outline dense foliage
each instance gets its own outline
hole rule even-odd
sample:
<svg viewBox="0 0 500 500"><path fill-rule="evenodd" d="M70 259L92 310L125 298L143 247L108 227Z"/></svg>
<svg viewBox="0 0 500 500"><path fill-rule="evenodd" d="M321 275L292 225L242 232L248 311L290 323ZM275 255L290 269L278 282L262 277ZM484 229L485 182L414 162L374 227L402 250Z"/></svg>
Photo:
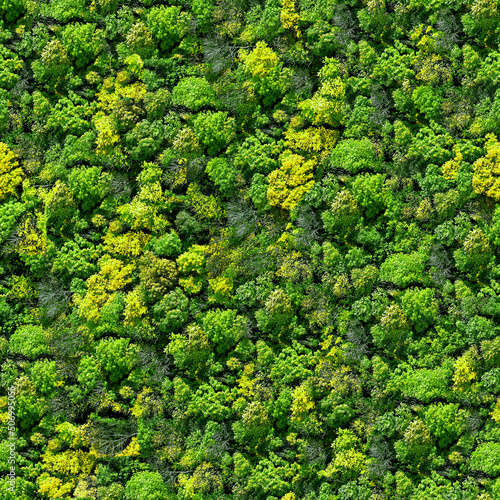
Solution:
<svg viewBox="0 0 500 500"><path fill-rule="evenodd" d="M0 500L77 498L107 500L306 500L431 499L492 500L500 498L500 119L500 4L495 0L141 0L0 0L0 420ZM9 492L8 388L15 387L16 449L16 493Z"/></svg>

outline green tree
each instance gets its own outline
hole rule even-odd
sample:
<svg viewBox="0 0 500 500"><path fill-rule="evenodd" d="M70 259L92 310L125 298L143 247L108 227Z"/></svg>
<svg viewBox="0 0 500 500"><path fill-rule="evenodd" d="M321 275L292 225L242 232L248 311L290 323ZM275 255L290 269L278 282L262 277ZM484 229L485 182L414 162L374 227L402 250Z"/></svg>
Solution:
<svg viewBox="0 0 500 500"><path fill-rule="evenodd" d="M419 252L414 252L410 254L405 254L397 253L392 255L387 258L380 268L380 280L391 282L401 287L407 287L411 282L423 283L424 277L425 264L427 260L427 256Z"/></svg>
<svg viewBox="0 0 500 500"><path fill-rule="evenodd" d="M9 350L14 354L21 354L31 359L35 359L44 354L49 354L49 347L46 334L41 326L33 325L26 325L18 328L11 336L9 340Z"/></svg>
<svg viewBox="0 0 500 500"><path fill-rule="evenodd" d="M435 437L439 439L438 443L440 447L447 448L450 444L458 439L467 429L467 414L464 410L460 410L458 404L449 404L445 405L438 403L429 407L426 411L425 416L425 421L431 432Z"/></svg>
<svg viewBox="0 0 500 500"><path fill-rule="evenodd" d="M206 79L202 77L188 77L181 80L174 88L172 92L172 103L178 106L184 106L196 112L205 107L214 105L216 96L214 89Z"/></svg>
<svg viewBox="0 0 500 500"><path fill-rule="evenodd" d="M185 12L181 12L181 6L174 6L166 7L162 5L158 7L152 7L147 14L147 25L153 35L160 43L161 49L167 51L171 49L173 45L177 44L187 33L189 29L189 15Z"/></svg>
<svg viewBox="0 0 500 500"><path fill-rule="evenodd" d="M116 339L109 338L100 340L96 346L96 359L100 367L105 373L109 374L109 379L113 382L117 382L130 372L137 363L138 346L134 344L130 344L130 339L120 338L122 339Z"/></svg>
<svg viewBox="0 0 500 500"><path fill-rule="evenodd" d="M96 24L86 24L76 23L67 25L64 30L62 36L63 43L68 52L75 60L76 66L80 68L87 66L90 62L94 60L105 47L104 34L101 30L96 30Z"/></svg>
<svg viewBox="0 0 500 500"><path fill-rule="evenodd" d="M414 324L416 332L421 333L425 331L436 319L439 309L439 305L435 297L435 289L426 288L424 289L413 289L407 290L403 296L402 301L403 309L406 315Z"/></svg>
<svg viewBox="0 0 500 500"><path fill-rule="evenodd" d="M235 118L229 117L227 112L204 112L197 115L194 121L194 130L198 138L203 145L207 146L207 151L209 155L215 155L227 147L234 138L236 134Z"/></svg>
<svg viewBox="0 0 500 500"><path fill-rule="evenodd" d="M236 186L235 182L238 177L238 171L224 158L218 157L220 158L215 158L209 161L206 167L206 171L210 179L223 193L228 194L233 191Z"/></svg>
<svg viewBox="0 0 500 500"><path fill-rule="evenodd" d="M379 163L374 146L367 137L362 139L348 139L340 141L333 150L330 156L330 164L333 169L344 169L353 174L357 174L361 170L376 170ZM380 177L374 177L378 179Z"/></svg>
<svg viewBox="0 0 500 500"><path fill-rule="evenodd" d="M217 352L221 353L226 351L235 344L242 338L245 331L245 318L237 314L237 310L227 310L215 309L215 310L207 312L202 321L203 328L209 340L217 345Z"/></svg>
<svg viewBox="0 0 500 500"><path fill-rule="evenodd" d="M125 489L125 497L129 500L159 500L164 499L168 491L165 483L159 472L154 472L144 471L135 473L127 483Z"/></svg>
<svg viewBox="0 0 500 500"><path fill-rule="evenodd" d="M495 477L500 476L500 464L499 460L500 456L500 444L493 442L486 442L479 445L471 455L470 464L471 469L484 472L490 476Z"/></svg>

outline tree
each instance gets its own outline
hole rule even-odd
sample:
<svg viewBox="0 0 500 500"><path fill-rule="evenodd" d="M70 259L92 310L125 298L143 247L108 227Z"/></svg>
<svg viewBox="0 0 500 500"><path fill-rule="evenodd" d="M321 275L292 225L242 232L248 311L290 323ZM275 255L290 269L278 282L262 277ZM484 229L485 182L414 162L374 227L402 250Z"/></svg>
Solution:
<svg viewBox="0 0 500 500"><path fill-rule="evenodd" d="M26 326L19 327L11 336L9 340L9 351L15 354L21 354L31 359L35 359L44 354L49 354L49 348L44 330L41 326L31 325L24 325Z"/></svg>
<svg viewBox="0 0 500 500"><path fill-rule="evenodd" d="M440 447L447 448L450 444L458 439L467 429L467 414L465 410L460 410L458 404L451 404L443 405L443 403L439 403L430 406L425 413L425 421L430 431L435 437L439 439L438 443Z"/></svg>
<svg viewBox="0 0 500 500"><path fill-rule="evenodd" d="M221 158L215 158L209 161L206 167L206 171L211 181L215 183L224 194L229 194L236 186L236 181L238 177L238 171L223 157Z"/></svg>
<svg viewBox="0 0 500 500"><path fill-rule="evenodd" d="M389 281L401 287L405 287L413 282L422 283L424 279L425 264L427 260L427 256L419 252L414 252L410 254L405 254L397 253L392 255L387 258L380 268L380 279L383 281Z"/></svg>
<svg viewBox="0 0 500 500"><path fill-rule="evenodd" d="M340 232L341 235L346 235L349 231L353 229L360 216L360 211L355 198L347 189L343 189L336 195L328 211L324 211L321 215L326 232L333 233Z"/></svg>
<svg viewBox="0 0 500 500"><path fill-rule="evenodd" d="M209 155L215 155L227 147L234 138L236 134L235 118L229 117L227 112L204 112L198 114L194 121L194 130L200 142L208 148L207 151Z"/></svg>
<svg viewBox="0 0 500 500"><path fill-rule="evenodd" d="M280 157L281 167L269 174L268 179L267 197L270 205L277 206L289 210L295 208L302 198L314 186L313 173L313 168L316 163L314 158L306 161L304 157L293 153L287 149Z"/></svg>
<svg viewBox="0 0 500 500"><path fill-rule="evenodd" d="M489 133L486 145L487 155L475 161L473 165L474 170L474 174L472 179L472 183L474 190L477 194L483 194L493 198L497 201L500 200L500 182L497 178L500 174L500 162L499 158L500 152L500 144L496 140L496 136Z"/></svg>
<svg viewBox="0 0 500 500"><path fill-rule="evenodd" d="M417 108L419 112L423 114L427 120L434 120L438 119L441 112L442 104L442 98L431 85L423 85L425 86L420 86L415 89L412 94L412 99L416 108Z"/></svg>
<svg viewBox="0 0 500 500"><path fill-rule="evenodd" d="M402 301L403 310L408 318L414 323L416 332L423 333L436 319L439 309L439 305L435 297L435 289L426 288L424 289L413 289L407 290L403 296Z"/></svg>
<svg viewBox="0 0 500 500"><path fill-rule="evenodd" d="M500 476L500 444L493 442L485 442L478 446L471 456L470 465L471 469L484 472L490 476L495 477Z"/></svg>
<svg viewBox="0 0 500 500"><path fill-rule="evenodd" d="M70 60L69 55L64 45L58 39L52 39L46 45L42 52L40 60L35 60L32 64L34 75L36 79L42 82L49 82L56 85L64 79L68 72L70 67Z"/></svg>
<svg viewBox="0 0 500 500"><path fill-rule="evenodd" d="M96 24L86 24L76 23L65 26L62 37L63 43L69 54L75 59L76 66L80 68L87 66L92 61L93 61L104 48L104 33L100 30L96 30Z"/></svg>
<svg viewBox="0 0 500 500"><path fill-rule="evenodd" d="M81 167L72 169L68 177L68 185L76 199L80 200L83 211L87 211L102 201L106 195L110 193L110 175L102 172L102 167Z"/></svg>
<svg viewBox="0 0 500 500"><path fill-rule="evenodd" d="M463 272L469 272L472 276L476 277L485 270L493 254L493 252L488 238L486 235L480 228L477 227L469 232L463 244L463 248L459 249L454 252L454 256L458 269Z"/></svg>
<svg viewBox="0 0 500 500"><path fill-rule="evenodd" d="M26 2L23 0L3 0L0 4L0 11L2 18L9 22L13 21L26 11Z"/></svg>
<svg viewBox="0 0 500 500"><path fill-rule="evenodd" d="M244 84L248 89L251 95L255 92L263 97L263 104L267 106L273 103L285 92L287 85L286 76L290 76L287 72L283 70L283 63L279 61L278 55L269 47L265 41L258 41L254 49L250 53L243 48L239 53L239 59L243 64L243 72L250 78Z"/></svg>
<svg viewBox="0 0 500 500"><path fill-rule="evenodd" d="M209 31L210 25L211 20L214 9L214 0L193 0L192 7L193 13L195 14L198 21L198 28L203 32Z"/></svg>
<svg viewBox="0 0 500 500"><path fill-rule="evenodd" d="M352 183L352 188L353 194L359 206L364 207L367 218L372 218L385 208L386 204L383 188L386 175L382 174L378 174L372 175L366 174L356 176Z"/></svg>
<svg viewBox="0 0 500 500"><path fill-rule="evenodd" d="M181 6L175 6L165 7L164 5L157 7L152 7L147 14L147 24L153 35L160 43L162 50L168 51L174 45L180 41L187 33L189 29L189 15L185 12L181 12Z"/></svg>
<svg viewBox="0 0 500 500"><path fill-rule="evenodd" d="M242 315L237 315L237 311L229 309L226 310L216 309L215 310L207 312L202 321L204 331L206 332L207 338L217 346L217 352L221 353L228 350L242 338L245 331L245 319Z"/></svg>
<svg viewBox="0 0 500 500"><path fill-rule="evenodd" d="M151 56L156 46L156 44L153 38L152 33L148 27L141 22L138 22L133 25L128 32L126 38L126 44L131 53L145 59Z"/></svg>
<svg viewBox="0 0 500 500"><path fill-rule="evenodd" d="M330 164L333 169L344 169L353 174L357 174L361 170L376 170L379 163L374 146L367 137L362 139L348 139L340 141L333 150L330 156Z"/></svg>
<svg viewBox="0 0 500 500"><path fill-rule="evenodd" d="M3 201L10 196L17 196L17 187L23 181L24 174L18 163L16 155L10 150L7 144L0 142L0 201Z"/></svg>
<svg viewBox="0 0 500 500"><path fill-rule="evenodd" d="M422 420L416 419L411 422L404 433L403 439L396 442L395 445L395 449L398 456L403 462L417 464L420 460L428 457L432 450L434 443L429 429Z"/></svg>
<svg viewBox="0 0 500 500"><path fill-rule="evenodd" d="M130 344L130 339L120 338L122 339L114 339L110 338L100 340L96 346L96 359L101 370L109 375L109 379L113 382L117 382L130 372L137 363L138 346L134 344Z"/></svg>
<svg viewBox="0 0 500 500"><path fill-rule="evenodd" d="M125 489L125 497L129 500L161 500L165 498L168 492L166 484L160 474L157 472L144 471L135 473L127 483Z"/></svg>
<svg viewBox="0 0 500 500"><path fill-rule="evenodd" d="M159 257L173 257L178 256L181 252L182 247L182 243L177 232L173 231L168 232L158 238L150 241L149 245L153 254Z"/></svg>
<svg viewBox="0 0 500 500"><path fill-rule="evenodd" d="M273 157L278 155L282 150L281 145L264 134L258 131L255 136L250 136L240 145L234 158L234 166L246 173L250 173L257 172L264 175L267 175L279 166L278 160Z"/></svg>
<svg viewBox="0 0 500 500"><path fill-rule="evenodd" d="M168 259L163 259L156 257L151 251L145 251L142 256L139 263L139 277L145 298L149 302L154 302L164 296L170 288L176 284L178 274L176 264L172 261Z"/></svg>
<svg viewBox="0 0 500 500"><path fill-rule="evenodd" d="M290 325L294 317L294 310L291 301L286 292L278 288L271 292L265 302L264 308L256 312L256 318L260 329L261 329L265 332L274 332L279 338L283 329Z"/></svg>
<svg viewBox="0 0 500 500"><path fill-rule="evenodd" d="M342 123L344 119L345 105L344 101L345 97L345 86L340 77L338 62L333 59L325 58L325 64L319 73L321 84L318 90L311 99L301 101L298 105L304 116L314 125L328 125L336 127Z"/></svg>
<svg viewBox="0 0 500 500"><path fill-rule="evenodd" d="M206 79L202 77L188 77L181 80L174 88L172 94L172 103L178 106L184 106L196 112L205 107L214 105L216 96L214 89Z"/></svg>
<svg viewBox="0 0 500 500"><path fill-rule="evenodd" d="M406 340L408 333L408 323L407 318L402 309L396 304L394 303L387 307L382 316L381 319L380 325L373 326L371 331L374 339L374 343L379 346L383 346L387 343L400 342Z"/></svg>
<svg viewBox="0 0 500 500"><path fill-rule="evenodd" d="M177 288L167 294L158 302L154 306L153 311L154 317L161 331L167 333L174 332L179 329L187 322L189 315L189 310L188 308L189 300L182 292L180 288Z"/></svg>
<svg viewBox="0 0 500 500"><path fill-rule="evenodd" d="M366 469L366 461L367 457L359 450L359 438L350 430L344 429L340 429L337 437L331 446L335 452L334 459L324 471L319 471L321 476L329 478L335 478L337 484L344 484L360 475L365 473Z"/></svg>

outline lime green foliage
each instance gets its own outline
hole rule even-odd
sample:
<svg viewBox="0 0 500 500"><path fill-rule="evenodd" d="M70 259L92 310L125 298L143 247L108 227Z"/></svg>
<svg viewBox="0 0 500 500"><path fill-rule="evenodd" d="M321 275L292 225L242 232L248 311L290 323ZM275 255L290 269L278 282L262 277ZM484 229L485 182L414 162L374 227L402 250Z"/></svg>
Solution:
<svg viewBox="0 0 500 500"><path fill-rule="evenodd" d="M339 142L332 152L330 159L331 166L336 169L344 169L354 174L358 173L361 170L372 170L376 168L378 162L376 157L375 150L371 142L366 138L360 140L350 139Z"/></svg>
<svg viewBox="0 0 500 500"><path fill-rule="evenodd" d="M458 439L461 434L467 430L467 413L463 410L459 410L459 404L451 404L445 405L439 403L429 407L425 415L425 420L432 434L439 439L438 443L441 447L445 448Z"/></svg>
<svg viewBox="0 0 500 500"><path fill-rule="evenodd" d="M96 359L100 368L104 373L108 373L111 381L117 381L124 377L135 366L137 359L138 346L131 344L129 339L103 339L96 344Z"/></svg>
<svg viewBox="0 0 500 500"><path fill-rule="evenodd" d="M424 271L427 258L425 254L418 252L414 252L410 254L404 254L398 253L391 256L380 266L380 280L391 282L401 287L405 287L414 282L417 283L422 283L424 280Z"/></svg>
<svg viewBox="0 0 500 500"><path fill-rule="evenodd" d="M249 195L253 202L256 207L261 210L269 206L267 197L268 185L268 181L267 177L261 174L257 173L252 176L252 183L249 191Z"/></svg>
<svg viewBox="0 0 500 500"><path fill-rule="evenodd" d="M407 397L416 398L425 403L430 402L439 398L446 398L447 394L451 390L450 385L453 369L449 363L444 363L443 366L433 369L425 369L411 370L406 373L400 375L396 373L393 378L390 384L391 388L398 389Z"/></svg>
<svg viewBox="0 0 500 500"><path fill-rule="evenodd" d="M487 155L475 161L473 165L474 169L474 174L472 179L474 191L479 194L483 194L493 198L497 201L500 199L500 184L498 178L500 173L499 164L500 144L496 141L496 137L492 136L486 145Z"/></svg>
<svg viewBox="0 0 500 500"><path fill-rule="evenodd" d="M41 355L50 353L46 334L41 326L27 325L17 329L10 338L9 343L9 350L15 354L21 354L31 359L35 359Z"/></svg>
<svg viewBox="0 0 500 500"><path fill-rule="evenodd" d="M269 498L272 495L276 495L281 496L290 491L289 482L296 473L299 466L295 463L291 465L289 463L272 453L270 459L263 459L252 473L248 481L248 486L251 491L265 495Z"/></svg>
<svg viewBox="0 0 500 500"><path fill-rule="evenodd" d="M22 70L23 64L22 60L13 52L2 46L0 53L0 87L3 89L9 90L20 80L19 72Z"/></svg>
<svg viewBox="0 0 500 500"><path fill-rule="evenodd" d="M360 474L364 474L366 470L366 457L358 448L359 439L352 431L345 429L340 429L338 436L332 445L335 452L335 457L325 470L318 474L328 478L332 477L343 483L353 479Z"/></svg>
<svg viewBox="0 0 500 500"><path fill-rule="evenodd" d="M96 385L98 380L100 377L100 372L99 367L96 361L93 357L87 356L83 356L78 367L78 381L81 385L83 390L86 392L93 390Z"/></svg>
<svg viewBox="0 0 500 500"><path fill-rule="evenodd" d="M313 169L315 165L315 159L306 160L300 155L295 154L288 150L280 156L281 163L281 167L268 175L268 182L267 197L270 205L280 207L289 210L294 209L304 196L314 185L313 174Z"/></svg>
<svg viewBox="0 0 500 500"><path fill-rule="evenodd" d="M187 32L189 28L189 15L185 12L181 12L181 7L177 6L166 7L161 6L151 8L148 12L147 17L147 21L150 29L153 35L160 43L162 50L168 51L174 45L180 41Z"/></svg>
<svg viewBox="0 0 500 500"><path fill-rule="evenodd" d="M500 475L499 459L500 455L500 447L499 443L487 442L479 445L473 453L471 457L471 469L484 472L490 476L495 477Z"/></svg>
<svg viewBox="0 0 500 500"><path fill-rule="evenodd" d="M109 192L109 175L102 173L102 168L98 167L89 167L87 168L76 168L71 171L68 180L69 187L77 200L81 201L82 210L88 210L100 202Z"/></svg>
<svg viewBox="0 0 500 500"><path fill-rule="evenodd" d="M131 479L127 483L125 489L125 498L128 500L159 500L165 497L167 492L167 488L161 476L158 472L148 472L139 472L133 475Z"/></svg>
<svg viewBox="0 0 500 500"><path fill-rule="evenodd" d="M345 87L340 78L337 77L331 81L325 81L312 98L301 102L299 106L306 118L314 125L323 125L337 126L343 122L344 108Z"/></svg>
<svg viewBox="0 0 500 500"><path fill-rule="evenodd" d="M186 274L188 273L199 274L203 272L205 260L204 253L205 248L200 245L193 245L189 250L178 257L176 261L179 271Z"/></svg>
<svg viewBox="0 0 500 500"><path fill-rule="evenodd" d="M427 120L436 120L441 112L442 102L440 95L436 93L432 86L428 85L424 86L420 86L415 89L412 94L412 99L417 110L424 115Z"/></svg>
<svg viewBox="0 0 500 500"><path fill-rule="evenodd" d="M96 30L96 25L92 24L84 24L76 23L66 27L62 35L63 42L69 54L75 59L75 63L77 67L85 67L89 62L93 61L104 48L104 33L100 30Z"/></svg>
<svg viewBox="0 0 500 500"><path fill-rule="evenodd" d="M230 193L235 187L235 183L238 176L238 172L235 168L231 166L225 158L214 158L207 163L206 171L211 181L224 193Z"/></svg>
<svg viewBox="0 0 500 500"><path fill-rule="evenodd" d="M215 92L209 82L205 78L199 77L189 77L181 80L174 88L172 94L172 103L179 106L184 106L196 112L207 106L213 106L215 98Z"/></svg>
<svg viewBox="0 0 500 500"><path fill-rule="evenodd" d="M427 329L435 320L439 311L439 305L435 297L435 290L427 288L425 289L410 289L405 292L402 299L402 306L408 319L412 321L416 332L421 333Z"/></svg>
<svg viewBox="0 0 500 500"><path fill-rule="evenodd" d="M31 366L31 375L34 385L38 392L44 395L47 395L52 393L58 384L58 370L55 361L51 361L46 359L37 361Z"/></svg>
<svg viewBox="0 0 500 500"><path fill-rule="evenodd" d="M196 135L201 143L207 147L207 151L209 155L215 155L225 148L233 139L235 135L235 123L234 118L229 117L227 112L208 112L198 114L194 122L194 128Z"/></svg>
<svg viewBox="0 0 500 500"><path fill-rule="evenodd" d="M241 338L245 330L245 318L237 314L237 310L223 310L217 309L207 313L203 319L202 323L208 339L212 342L217 345L217 352L225 352Z"/></svg>
<svg viewBox="0 0 500 500"><path fill-rule="evenodd" d="M369 218L373 217L382 211L385 206L385 198L383 190L383 187L386 176L383 174L372 175L366 174L357 176L352 183L352 190L358 204L365 209L366 215Z"/></svg>
<svg viewBox="0 0 500 500"><path fill-rule="evenodd" d="M0 143L0 200L2 201L11 196L17 196L17 187L22 181L23 177L23 173L22 169L18 167L19 164L15 154L13 153L5 143Z"/></svg>
<svg viewBox="0 0 500 500"><path fill-rule="evenodd" d="M199 28L205 31L208 31L210 27L210 23L214 8L214 0L193 0L192 6L193 12L197 19Z"/></svg>
<svg viewBox="0 0 500 500"><path fill-rule="evenodd" d="M8 237L10 235L18 217L24 212L25 208L23 204L13 201L3 203L0 207L0 244L4 242Z"/></svg>
<svg viewBox="0 0 500 500"><path fill-rule="evenodd" d="M284 94L289 83L286 78L289 74L283 69L283 65L275 51L271 48L263 41L258 41L251 53L245 50L240 50L239 57L243 64L243 69L245 73L249 78L245 83L251 95L256 93L263 97L263 101L264 105L269 105L276 101L280 96Z"/></svg>

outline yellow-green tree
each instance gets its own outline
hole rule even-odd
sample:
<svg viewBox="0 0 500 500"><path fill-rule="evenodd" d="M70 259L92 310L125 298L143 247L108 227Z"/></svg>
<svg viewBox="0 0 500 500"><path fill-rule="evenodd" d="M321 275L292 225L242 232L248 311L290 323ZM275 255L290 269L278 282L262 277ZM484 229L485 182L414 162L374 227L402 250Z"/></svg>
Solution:
<svg viewBox="0 0 500 500"><path fill-rule="evenodd" d="M10 196L17 195L17 187L22 181L24 175L16 156L10 149L7 144L0 142L0 201L4 200Z"/></svg>
<svg viewBox="0 0 500 500"><path fill-rule="evenodd" d="M280 207L287 210L292 210L300 201L303 197L314 185L313 174L313 169L316 163L315 158L307 160L302 156L287 150L280 156L281 167L269 174L268 179L267 197L270 205Z"/></svg>

